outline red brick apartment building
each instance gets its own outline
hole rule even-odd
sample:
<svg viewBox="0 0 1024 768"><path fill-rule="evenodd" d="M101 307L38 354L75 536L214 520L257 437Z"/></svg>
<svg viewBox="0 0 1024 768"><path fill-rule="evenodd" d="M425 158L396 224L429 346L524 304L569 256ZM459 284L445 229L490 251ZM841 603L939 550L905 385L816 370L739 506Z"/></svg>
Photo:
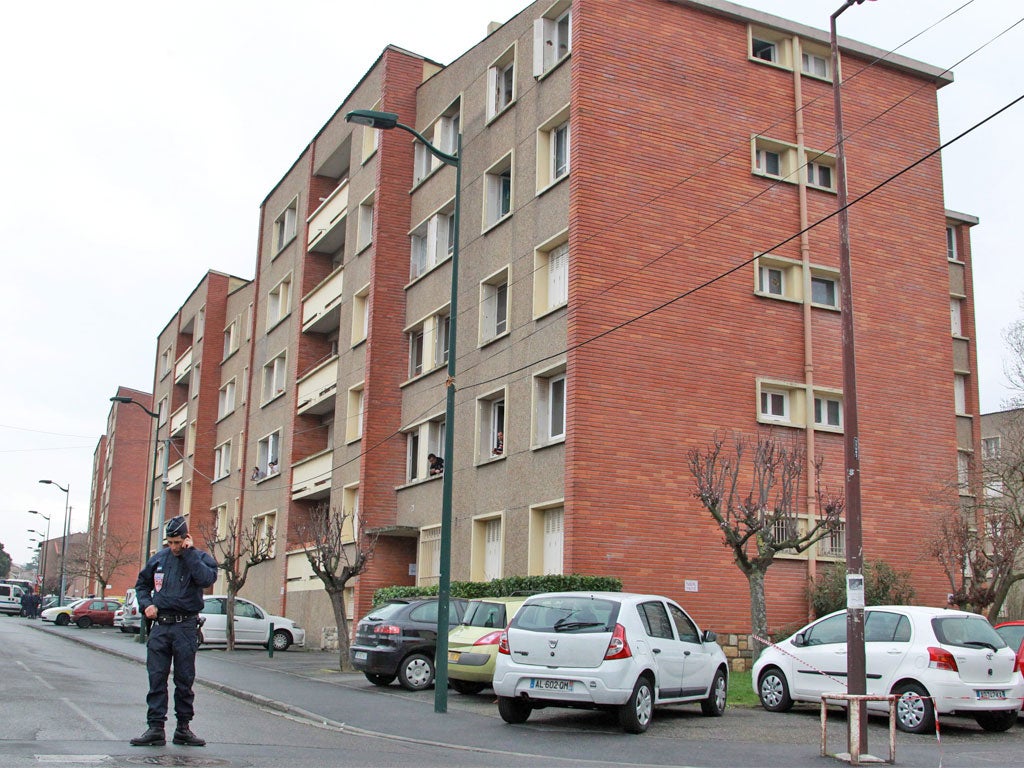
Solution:
<svg viewBox="0 0 1024 768"><path fill-rule="evenodd" d="M142 515L149 492L149 469L154 445L151 434L153 420L140 408L132 404L113 402L109 411L105 436L100 436L94 456L87 543L82 551L93 573L89 578L81 577L85 594L125 595L126 589L134 586L140 565L141 540L143 529ZM149 410L152 406L152 394L121 386L117 390L117 397L128 397ZM105 586L99 582L98 574L108 575Z"/></svg>
<svg viewBox="0 0 1024 768"><path fill-rule="evenodd" d="M561 572L618 575L626 588L680 597L704 624L728 633L748 630L747 585L694 496L685 453L723 430L793 436L826 461L828 480L841 488L842 448L838 233L834 220L808 228L836 210L831 68L826 33L720 0L633 0L626 15L614 0L545 0L530 5L447 66L395 47L385 49L263 202L255 278L250 283L211 271L160 336L155 392L172 445L166 516L183 512L220 524L233 517L276 531L276 555L250 573L246 596L300 621L314 634L333 624L325 595L307 565L298 527L319 504L344 507L381 534L372 563L351 592L351 614L359 617L382 585L437 582L441 481L427 472L427 453L444 454L446 357L457 355L455 454L444 458L454 480L453 580ZM877 190L851 209L866 557L912 569L921 602L944 600L936 567L913 544L945 505L941 488L980 446L969 231L976 219L945 210L938 156ZM937 68L843 41L849 196L856 199L939 145L936 91L953 80ZM457 345L449 345L455 173L402 131L378 131L344 122L350 109L388 110L450 153L463 135ZM776 563L767 580L769 619L775 627L806 617L805 583L819 562L842 559L843 539L838 535L817 550ZM812 492L802 513L815 514Z"/></svg>

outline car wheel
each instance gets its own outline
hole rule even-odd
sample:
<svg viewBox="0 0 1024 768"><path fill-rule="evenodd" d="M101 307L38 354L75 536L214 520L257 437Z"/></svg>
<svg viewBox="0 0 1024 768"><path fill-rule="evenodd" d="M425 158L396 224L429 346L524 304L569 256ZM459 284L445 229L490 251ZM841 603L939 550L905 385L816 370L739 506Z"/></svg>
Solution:
<svg viewBox="0 0 1024 768"><path fill-rule="evenodd" d="M119 627L121 633L128 633L128 631L130 630L126 629L123 625Z"/></svg>
<svg viewBox="0 0 1024 768"><path fill-rule="evenodd" d="M449 682L451 687L458 693L466 695L474 695L479 693L486 687L484 683L454 679L449 678Z"/></svg>
<svg viewBox="0 0 1024 768"><path fill-rule="evenodd" d="M414 653L404 659L400 665L398 675L400 684L408 690L416 691L426 689L434 682L434 666L432 660L424 654Z"/></svg>
<svg viewBox="0 0 1024 768"><path fill-rule="evenodd" d="M794 705L788 689L788 684L783 673L776 667L770 667L763 672L758 685L758 693L762 706L767 710L773 712L786 712Z"/></svg>
<svg viewBox="0 0 1024 768"><path fill-rule="evenodd" d="M934 727L935 717L933 704L927 691L917 683L903 683L896 687L893 691L899 698L896 706L897 726L900 730L910 733L919 734L931 731Z"/></svg>
<svg viewBox="0 0 1024 768"><path fill-rule="evenodd" d="M529 718L532 708L528 701L519 698L505 697L498 696L498 708L499 714L504 721L510 724L520 724L525 722Z"/></svg>
<svg viewBox="0 0 1024 768"><path fill-rule="evenodd" d="M629 698L619 709L619 718L621 727L628 733L639 734L644 732L648 729L653 715L654 695L652 685L649 678L642 675L637 681Z"/></svg>
<svg viewBox="0 0 1024 768"><path fill-rule="evenodd" d="M284 651L288 649L292 643L291 635L286 630L275 630L272 639L273 649L276 651Z"/></svg>
<svg viewBox="0 0 1024 768"><path fill-rule="evenodd" d="M376 686L385 687L391 684L395 680L395 675L376 674L374 673L365 672L364 674L367 680Z"/></svg>
<svg viewBox="0 0 1024 768"><path fill-rule="evenodd" d="M702 713L706 716L719 717L723 715L726 707L727 693L727 680L724 672L720 668L716 673L710 689L709 696L701 702Z"/></svg>
<svg viewBox="0 0 1024 768"><path fill-rule="evenodd" d="M69 625L70 621L70 615L62 613L58 615L55 619L55 624L61 626L65 626Z"/></svg>
<svg viewBox="0 0 1024 768"><path fill-rule="evenodd" d="M86 629L90 627L93 623L90 617L86 616L81 616L76 622L77 626L82 629Z"/></svg>
<svg viewBox="0 0 1024 768"><path fill-rule="evenodd" d="M998 710L994 711L975 712L974 716L976 721L980 727L986 731L993 732L1002 732L1008 730L1017 722L1018 710Z"/></svg>

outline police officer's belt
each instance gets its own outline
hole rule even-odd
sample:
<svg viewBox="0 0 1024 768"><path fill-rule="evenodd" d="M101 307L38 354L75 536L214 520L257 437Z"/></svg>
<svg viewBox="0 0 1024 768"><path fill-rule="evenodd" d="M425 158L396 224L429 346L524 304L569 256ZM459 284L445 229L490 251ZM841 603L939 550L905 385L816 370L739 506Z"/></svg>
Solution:
<svg viewBox="0 0 1024 768"><path fill-rule="evenodd" d="M198 614L181 614L159 613L156 619L157 623L163 625L174 624L195 619Z"/></svg>

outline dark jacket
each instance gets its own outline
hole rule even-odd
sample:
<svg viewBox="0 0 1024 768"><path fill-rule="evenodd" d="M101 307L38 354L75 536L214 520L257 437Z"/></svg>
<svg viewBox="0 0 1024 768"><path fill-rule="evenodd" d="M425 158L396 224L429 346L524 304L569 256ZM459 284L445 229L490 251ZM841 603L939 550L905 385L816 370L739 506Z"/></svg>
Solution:
<svg viewBox="0 0 1024 768"><path fill-rule="evenodd" d="M160 612L187 614L200 612L204 606L203 589L215 583L217 576L217 564L209 554L196 548L182 549L181 556L175 556L169 548L162 549L153 555L139 574L135 587L140 609L144 612L149 605L155 605Z"/></svg>

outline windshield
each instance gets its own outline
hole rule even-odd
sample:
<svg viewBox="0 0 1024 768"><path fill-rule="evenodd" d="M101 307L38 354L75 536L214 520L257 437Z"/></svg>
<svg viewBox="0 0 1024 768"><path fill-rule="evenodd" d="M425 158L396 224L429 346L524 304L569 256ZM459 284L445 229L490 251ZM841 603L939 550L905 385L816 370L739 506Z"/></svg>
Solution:
<svg viewBox="0 0 1024 768"><path fill-rule="evenodd" d="M997 650L1007 647L1005 642L992 627L987 620L980 616L976 618L967 616L954 615L946 617L937 617L932 620L932 624L936 637L941 644L970 648L986 648Z"/></svg>
<svg viewBox="0 0 1024 768"><path fill-rule="evenodd" d="M579 633L612 631L618 615L619 604L608 600L597 599L586 596L555 596L536 600L532 599L521 607L513 619L512 626L522 629L545 632L568 632Z"/></svg>
<svg viewBox="0 0 1024 768"><path fill-rule="evenodd" d="M502 628L506 626L506 605L499 603L484 601L471 601L468 606L462 624L469 626L484 628Z"/></svg>

